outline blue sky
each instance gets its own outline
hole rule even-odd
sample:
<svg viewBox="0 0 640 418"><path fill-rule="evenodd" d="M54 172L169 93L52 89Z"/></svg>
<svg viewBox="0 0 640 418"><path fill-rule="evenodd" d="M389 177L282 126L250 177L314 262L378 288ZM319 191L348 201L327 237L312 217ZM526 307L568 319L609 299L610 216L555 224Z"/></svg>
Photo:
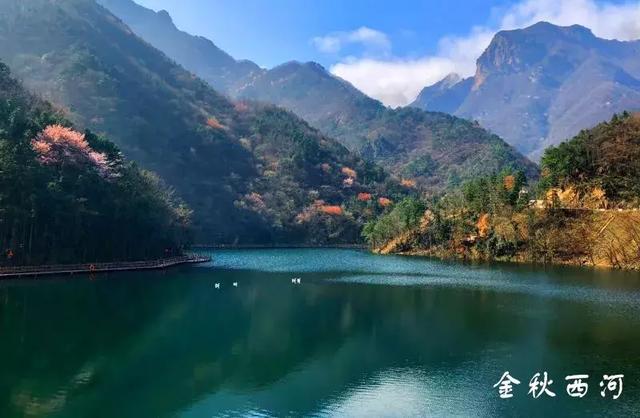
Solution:
<svg viewBox="0 0 640 418"><path fill-rule="evenodd" d="M290 60L317 61L335 74L348 80L366 93L392 106L406 104L426 85L437 81L452 71L467 77L473 73L475 61L498 30L524 27L541 20L563 25L582 24L591 28L596 35L607 38L640 39L640 0L423 0L134 0L140 4L155 10L165 9L170 13L179 28L193 34L205 36L236 58L246 58L268 68Z"/></svg>
<svg viewBox="0 0 640 418"><path fill-rule="evenodd" d="M314 60L326 66L333 64L337 56L319 52L310 41L316 37L339 31L349 31L361 27L367 27L386 33L393 43L393 53L404 56L418 56L435 51L439 37L449 34L465 34L472 25L483 24L491 19L492 7L503 8L513 2L502 0L479 0L457 1L433 0L429 1L403 0L392 2L385 0L241 0L135 0L140 4L156 10L167 9L178 26L190 32L203 35L211 39L220 47L238 58L248 58L265 67L271 67L292 59L303 61Z"/></svg>

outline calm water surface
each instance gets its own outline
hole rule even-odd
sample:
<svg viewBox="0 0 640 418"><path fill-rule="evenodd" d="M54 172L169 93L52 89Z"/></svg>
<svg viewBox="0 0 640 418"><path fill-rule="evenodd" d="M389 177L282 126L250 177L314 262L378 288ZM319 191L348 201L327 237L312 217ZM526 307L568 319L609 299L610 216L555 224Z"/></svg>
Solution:
<svg viewBox="0 0 640 418"><path fill-rule="evenodd" d="M383 257L352 250L246 250L214 252L214 263L159 272L127 273L42 280L0 282L0 417L139 417L288 416L567 416L638 416L640 412L640 274L568 268L549 269L509 265L475 266L415 258ZM534 373L548 371L556 398L527 396L528 383ZM620 399L601 398L599 383L603 374L624 373L624 389ZM564 376L579 373L590 374L588 394L582 399L568 397ZM493 386L505 370L521 381L510 400L501 400ZM301 277L301 285L292 285L291 277Z"/></svg>

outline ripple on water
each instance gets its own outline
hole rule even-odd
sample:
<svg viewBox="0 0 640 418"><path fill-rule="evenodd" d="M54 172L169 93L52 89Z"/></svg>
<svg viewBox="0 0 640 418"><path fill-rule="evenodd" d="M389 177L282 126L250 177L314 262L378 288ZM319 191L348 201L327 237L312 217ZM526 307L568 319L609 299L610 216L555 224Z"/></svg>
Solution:
<svg viewBox="0 0 640 418"><path fill-rule="evenodd" d="M483 416L487 407L482 400L482 396L470 396L469 392L475 392L479 390L473 381L458 382L458 389L465 388L462 392L454 392L450 390L448 376L440 372L428 373L420 368L390 368L347 388L341 393L333 398L327 400L325 406L314 416L323 417L372 417L376 416L395 417L419 417L427 415L434 416L459 416L467 414L471 410L475 411L476 416Z"/></svg>
<svg viewBox="0 0 640 418"><path fill-rule="evenodd" d="M213 253L214 262L207 267L236 270L242 269L281 273L335 273L335 282L395 286L432 286L468 289L479 289L580 302L587 302L635 309L640 308L640 275L614 271L559 267L553 268L506 264L476 265L442 261L419 257L391 256L380 256L359 250L329 249L276 249L272 250L227 250Z"/></svg>
<svg viewBox="0 0 640 418"><path fill-rule="evenodd" d="M374 285L401 286L424 286L445 287L465 289L480 289L506 293L515 293L529 296L561 299L570 301L594 303L617 306L622 305L631 308L640 308L640 291L631 292L624 290L619 290L575 285L544 281L533 281L525 279L507 280L500 278L493 278L481 277L472 279L464 276L454 277L444 275L436 276L412 275L353 275L337 277L334 281L340 283L356 283Z"/></svg>

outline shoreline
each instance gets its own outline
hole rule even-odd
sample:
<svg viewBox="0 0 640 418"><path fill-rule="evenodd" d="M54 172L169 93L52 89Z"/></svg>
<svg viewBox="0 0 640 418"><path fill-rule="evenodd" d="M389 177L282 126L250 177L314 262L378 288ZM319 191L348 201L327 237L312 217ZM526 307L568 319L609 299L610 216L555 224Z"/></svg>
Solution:
<svg viewBox="0 0 640 418"><path fill-rule="evenodd" d="M338 249L368 249L369 247L364 244L344 244L322 245L300 244L242 244L238 245L230 244L197 244L195 245L190 245L192 250L223 249L299 249L320 249L324 248L329 249L333 248Z"/></svg>
<svg viewBox="0 0 640 418"><path fill-rule="evenodd" d="M53 265L34 266L0 267L0 280L6 279L46 277L56 275L89 274L126 271L166 269L177 265L202 263L211 261L211 257L196 255L185 256L147 261L115 262Z"/></svg>
<svg viewBox="0 0 640 418"><path fill-rule="evenodd" d="M374 249L371 252L378 255L385 255L409 257L420 257L431 258L443 261L462 262L485 264L496 263L501 264L524 265L544 267L569 267L616 271L636 272L640 272L640 267L636 266L630 267L624 267L607 264L595 264L587 259L563 260L546 261L536 260L531 260L523 257L503 258L496 258L490 259L479 257L452 255L442 255L425 250L412 250L386 253L382 253Z"/></svg>
<svg viewBox="0 0 640 418"><path fill-rule="evenodd" d="M422 242L420 237L428 231L420 228L411 229L374 248L373 251L382 254L394 254L410 256L426 256L451 260L465 260L483 262L504 262L522 264L549 265L561 265L627 271L640 271L640 243L638 232L640 228L640 213L636 210L589 210L559 209L553 211L555 216L540 212L518 213L504 216L496 215L492 225L502 225L503 234L510 233L505 232L505 224L511 228L506 230L512 234L509 239L514 245L507 253L499 254L490 249L485 238L467 234L465 237L449 238L442 242ZM534 230L530 229L531 217L538 223Z"/></svg>

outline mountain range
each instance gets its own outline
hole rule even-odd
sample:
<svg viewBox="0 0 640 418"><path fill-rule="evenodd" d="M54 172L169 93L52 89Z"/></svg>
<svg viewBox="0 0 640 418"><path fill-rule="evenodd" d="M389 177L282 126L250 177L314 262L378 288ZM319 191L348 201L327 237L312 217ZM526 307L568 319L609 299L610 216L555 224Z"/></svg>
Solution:
<svg viewBox="0 0 640 418"><path fill-rule="evenodd" d="M558 143L622 111L640 109L640 41L626 42L598 38L587 28L581 26L561 27L543 21L527 28L497 33L488 47L477 61L477 71L473 77L463 78L454 73L434 85L426 87L410 106L433 112L443 112L471 120L501 137L523 154L537 161L545 148ZM290 62L269 70L262 69L248 60L237 61L206 39L177 30L166 11L155 12L138 5L131 0L100 0L140 36L221 91L232 97L247 97L276 104L289 109L322 131L333 136L351 149L391 167L395 173L400 173L413 157L403 154L386 132L379 131L380 122L394 112L360 92L347 82L330 74L317 64ZM424 128L418 124L412 127L403 122L401 137L411 137ZM419 149L430 141L411 141ZM236 76L222 80L220 75L230 72Z"/></svg>
<svg viewBox="0 0 640 418"><path fill-rule="evenodd" d="M215 46L212 42L177 29L165 11L155 12L140 6L131 0L100 0L101 3L121 19L138 35L211 85L233 98L248 99L275 104L291 111L312 125L366 159L383 165L396 176L417 184L427 190L436 191L482 174L498 171L505 167L522 168L531 178L537 175L536 167L498 137L486 131L475 123L438 112L426 112L413 109L390 109L359 91L346 81L332 75L317 63L288 62L269 70L262 69L247 61L237 61ZM233 77L220 75L234 73Z"/></svg>
<svg viewBox="0 0 640 418"><path fill-rule="evenodd" d="M546 146L601 115L603 109L634 108L640 64L632 59L639 43L600 40L582 26L563 28L543 23L522 30L499 33L479 60L476 76L465 79L453 74L423 91L413 107L390 109L314 63L289 62L267 70L249 61L236 60L210 41L178 30L166 11L155 12L127 0L13 0L0 2L0 59L8 65L28 89L55 104L77 127L88 128L113 140L128 159L156 172L193 210L193 224L198 242L221 243L335 243L359 241L361 226L404 196L421 193L436 194L470 179L507 170L519 170L534 179L539 168L484 125L510 139L519 149L534 157ZM447 111L476 120L469 120L443 112ZM529 139L513 140L517 135L528 135ZM479 112L480 118L460 111ZM585 93L584 85L594 86Z"/></svg>
<svg viewBox="0 0 640 418"><path fill-rule="evenodd" d="M383 205L410 191L390 178L383 169L358 157L334 140L325 136L291 113L273 106L231 101L134 34L123 22L92 0L3 0L0 4L0 57L23 82L26 87L60 107L76 125L108 136L120 147L126 157L159 174L193 210L193 222L197 241L206 243L353 242L358 240L361 224L384 209Z"/></svg>
<svg viewBox="0 0 640 418"><path fill-rule="evenodd" d="M479 58L475 75L465 79L453 74L441 81L422 90L412 106L423 109L446 112L477 121L483 126L498 134L520 151L535 160L539 158L546 147L557 144L598 123L610 119L614 113L640 108L640 41L627 41L607 40L596 37L589 29L578 25L563 27L541 22L523 29L503 31L496 34L489 46Z"/></svg>

